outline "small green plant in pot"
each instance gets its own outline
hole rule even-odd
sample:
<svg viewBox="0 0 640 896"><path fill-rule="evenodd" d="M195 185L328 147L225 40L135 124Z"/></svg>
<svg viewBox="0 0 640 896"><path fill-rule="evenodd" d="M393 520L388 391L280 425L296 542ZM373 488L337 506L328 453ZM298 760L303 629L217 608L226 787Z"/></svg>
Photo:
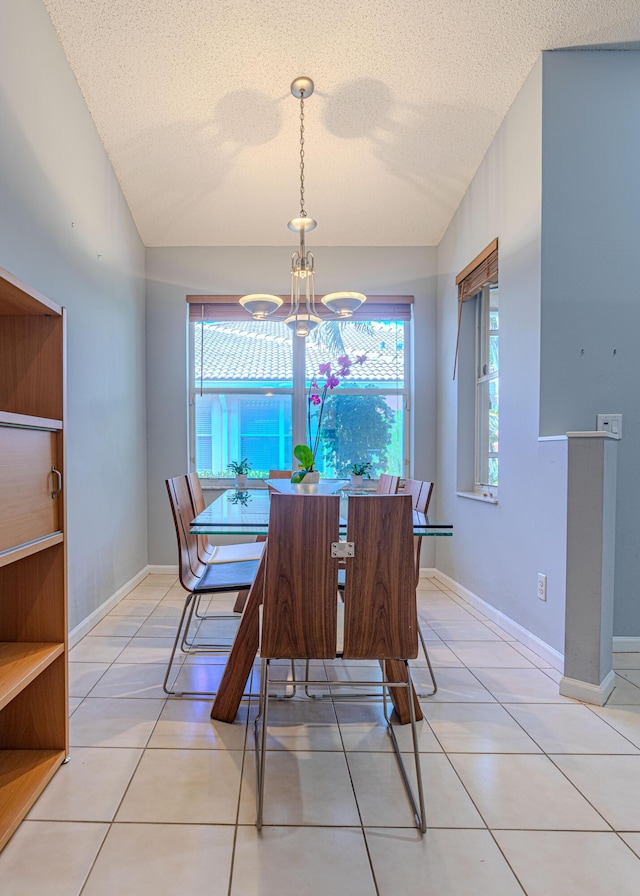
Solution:
<svg viewBox="0 0 640 896"><path fill-rule="evenodd" d="M236 482L239 487L242 487L246 485L248 473L251 467L247 457L238 462L233 461L228 464L228 468L235 474Z"/></svg>
<svg viewBox="0 0 640 896"><path fill-rule="evenodd" d="M299 470L292 475L291 482L295 484L299 484L312 481L317 482L319 478L319 474L315 469L315 457L313 452L309 446L305 445L296 445L293 452L295 457L298 461Z"/></svg>
<svg viewBox="0 0 640 896"><path fill-rule="evenodd" d="M370 471L373 465L369 462L364 462L352 464L350 468L351 484L355 487L359 487L362 485L363 477L370 479Z"/></svg>

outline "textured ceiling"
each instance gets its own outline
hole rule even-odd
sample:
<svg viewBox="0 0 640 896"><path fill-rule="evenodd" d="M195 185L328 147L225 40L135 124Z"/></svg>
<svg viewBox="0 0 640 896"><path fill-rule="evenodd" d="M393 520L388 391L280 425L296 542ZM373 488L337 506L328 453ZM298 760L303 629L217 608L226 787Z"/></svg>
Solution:
<svg viewBox="0 0 640 896"><path fill-rule="evenodd" d="M309 0L304 4L275 0L44 0L146 246L217 245L290 245L296 240L285 224L299 212L299 107L288 87L297 75L311 76L317 89L306 105L306 211L319 222L309 245L437 245L514 97L543 49L624 44L640 40L639 0Z"/></svg>

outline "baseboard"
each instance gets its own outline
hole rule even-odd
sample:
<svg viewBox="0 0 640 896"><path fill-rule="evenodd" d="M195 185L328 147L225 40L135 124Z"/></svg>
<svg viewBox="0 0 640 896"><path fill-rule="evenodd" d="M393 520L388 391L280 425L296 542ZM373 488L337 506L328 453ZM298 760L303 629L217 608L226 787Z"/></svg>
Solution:
<svg viewBox="0 0 640 896"><path fill-rule="evenodd" d="M613 652L640 652L640 637L634 637L614 636L613 641Z"/></svg>
<svg viewBox="0 0 640 896"><path fill-rule="evenodd" d="M149 574L151 567L146 566L134 576L72 630L69 633L68 638L69 650L74 646L129 593Z"/></svg>
<svg viewBox="0 0 640 896"><path fill-rule="evenodd" d="M564 672L564 658L562 654L509 617L438 569L427 568L421 569L420 574L433 578L439 581L453 592L517 639L522 644L547 661L560 672Z"/></svg>
<svg viewBox="0 0 640 896"><path fill-rule="evenodd" d="M177 576L179 571L177 565L148 565L146 568L147 574L164 575L173 575Z"/></svg>
<svg viewBox="0 0 640 896"><path fill-rule="evenodd" d="M559 685L559 691L561 695L577 699L581 701L599 706L603 706L614 689L615 685L615 672L611 670L600 685L596 685L583 681L565 677L562 678Z"/></svg>

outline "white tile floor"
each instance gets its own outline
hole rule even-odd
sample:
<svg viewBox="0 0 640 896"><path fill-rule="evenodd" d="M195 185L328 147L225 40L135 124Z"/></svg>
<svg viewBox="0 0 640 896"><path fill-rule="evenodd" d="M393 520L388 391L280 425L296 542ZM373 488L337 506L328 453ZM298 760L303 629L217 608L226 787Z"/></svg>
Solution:
<svg viewBox="0 0 640 896"><path fill-rule="evenodd" d="M597 896L638 896L640 879L640 655L617 656L618 685L606 708L591 707L559 696L557 671L434 580L424 580L419 591L420 615L439 683L438 695L422 701L425 718L419 729L429 830L422 840L416 831L377 703L332 703L299 699L271 704L265 826L259 835L254 826L253 705L245 705L233 726L210 721L210 699L166 698L160 685L184 593L173 577L150 576L83 639L70 653L71 762L60 770L0 856L0 896L174 896L180 892L230 896L353 896L433 894L437 896ZM179 673L193 681L216 683L222 660L190 657ZM426 666L417 660L414 677L427 688ZM327 664L330 679L354 671ZM409 730L399 732L403 750L410 750Z"/></svg>

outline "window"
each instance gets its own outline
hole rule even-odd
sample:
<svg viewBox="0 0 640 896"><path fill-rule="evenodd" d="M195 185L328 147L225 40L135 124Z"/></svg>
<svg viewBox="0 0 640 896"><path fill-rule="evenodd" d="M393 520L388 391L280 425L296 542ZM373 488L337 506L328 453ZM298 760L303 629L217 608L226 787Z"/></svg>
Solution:
<svg viewBox="0 0 640 896"><path fill-rule="evenodd" d="M499 387L499 318L498 289L496 285L492 287L486 286L476 297L476 401L475 488L478 492L498 487Z"/></svg>
<svg viewBox="0 0 640 896"><path fill-rule="evenodd" d="M473 493L488 498L496 498L499 479L499 301L498 278L498 242L496 239L458 275L458 329L454 367L454 379L458 369L458 491L463 494Z"/></svg>
<svg viewBox="0 0 640 896"><path fill-rule="evenodd" d="M364 363L351 365L349 372L328 395L324 410L320 445L315 464L324 476L346 476L352 463L370 461L374 479L383 471L405 476L408 450L407 340L408 320L371 319L346 321L326 320L306 340L295 336L281 320L255 321L242 312L242 319L225 319L225 314L238 316L229 303L224 311L209 302L199 307L192 297L190 320L190 444L191 466L204 478L229 477L228 462L248 457L253 477L266 477L270 468L296 469L292 450L297 443L309 443L309 423L313 440L317 426L317 407L309 402L309 388L315 380L321 387L326 378L319 375L320 364L332 363L332 373L338 369L337 358L347 355L354 361L357 355L367 357Z"/></svg>

